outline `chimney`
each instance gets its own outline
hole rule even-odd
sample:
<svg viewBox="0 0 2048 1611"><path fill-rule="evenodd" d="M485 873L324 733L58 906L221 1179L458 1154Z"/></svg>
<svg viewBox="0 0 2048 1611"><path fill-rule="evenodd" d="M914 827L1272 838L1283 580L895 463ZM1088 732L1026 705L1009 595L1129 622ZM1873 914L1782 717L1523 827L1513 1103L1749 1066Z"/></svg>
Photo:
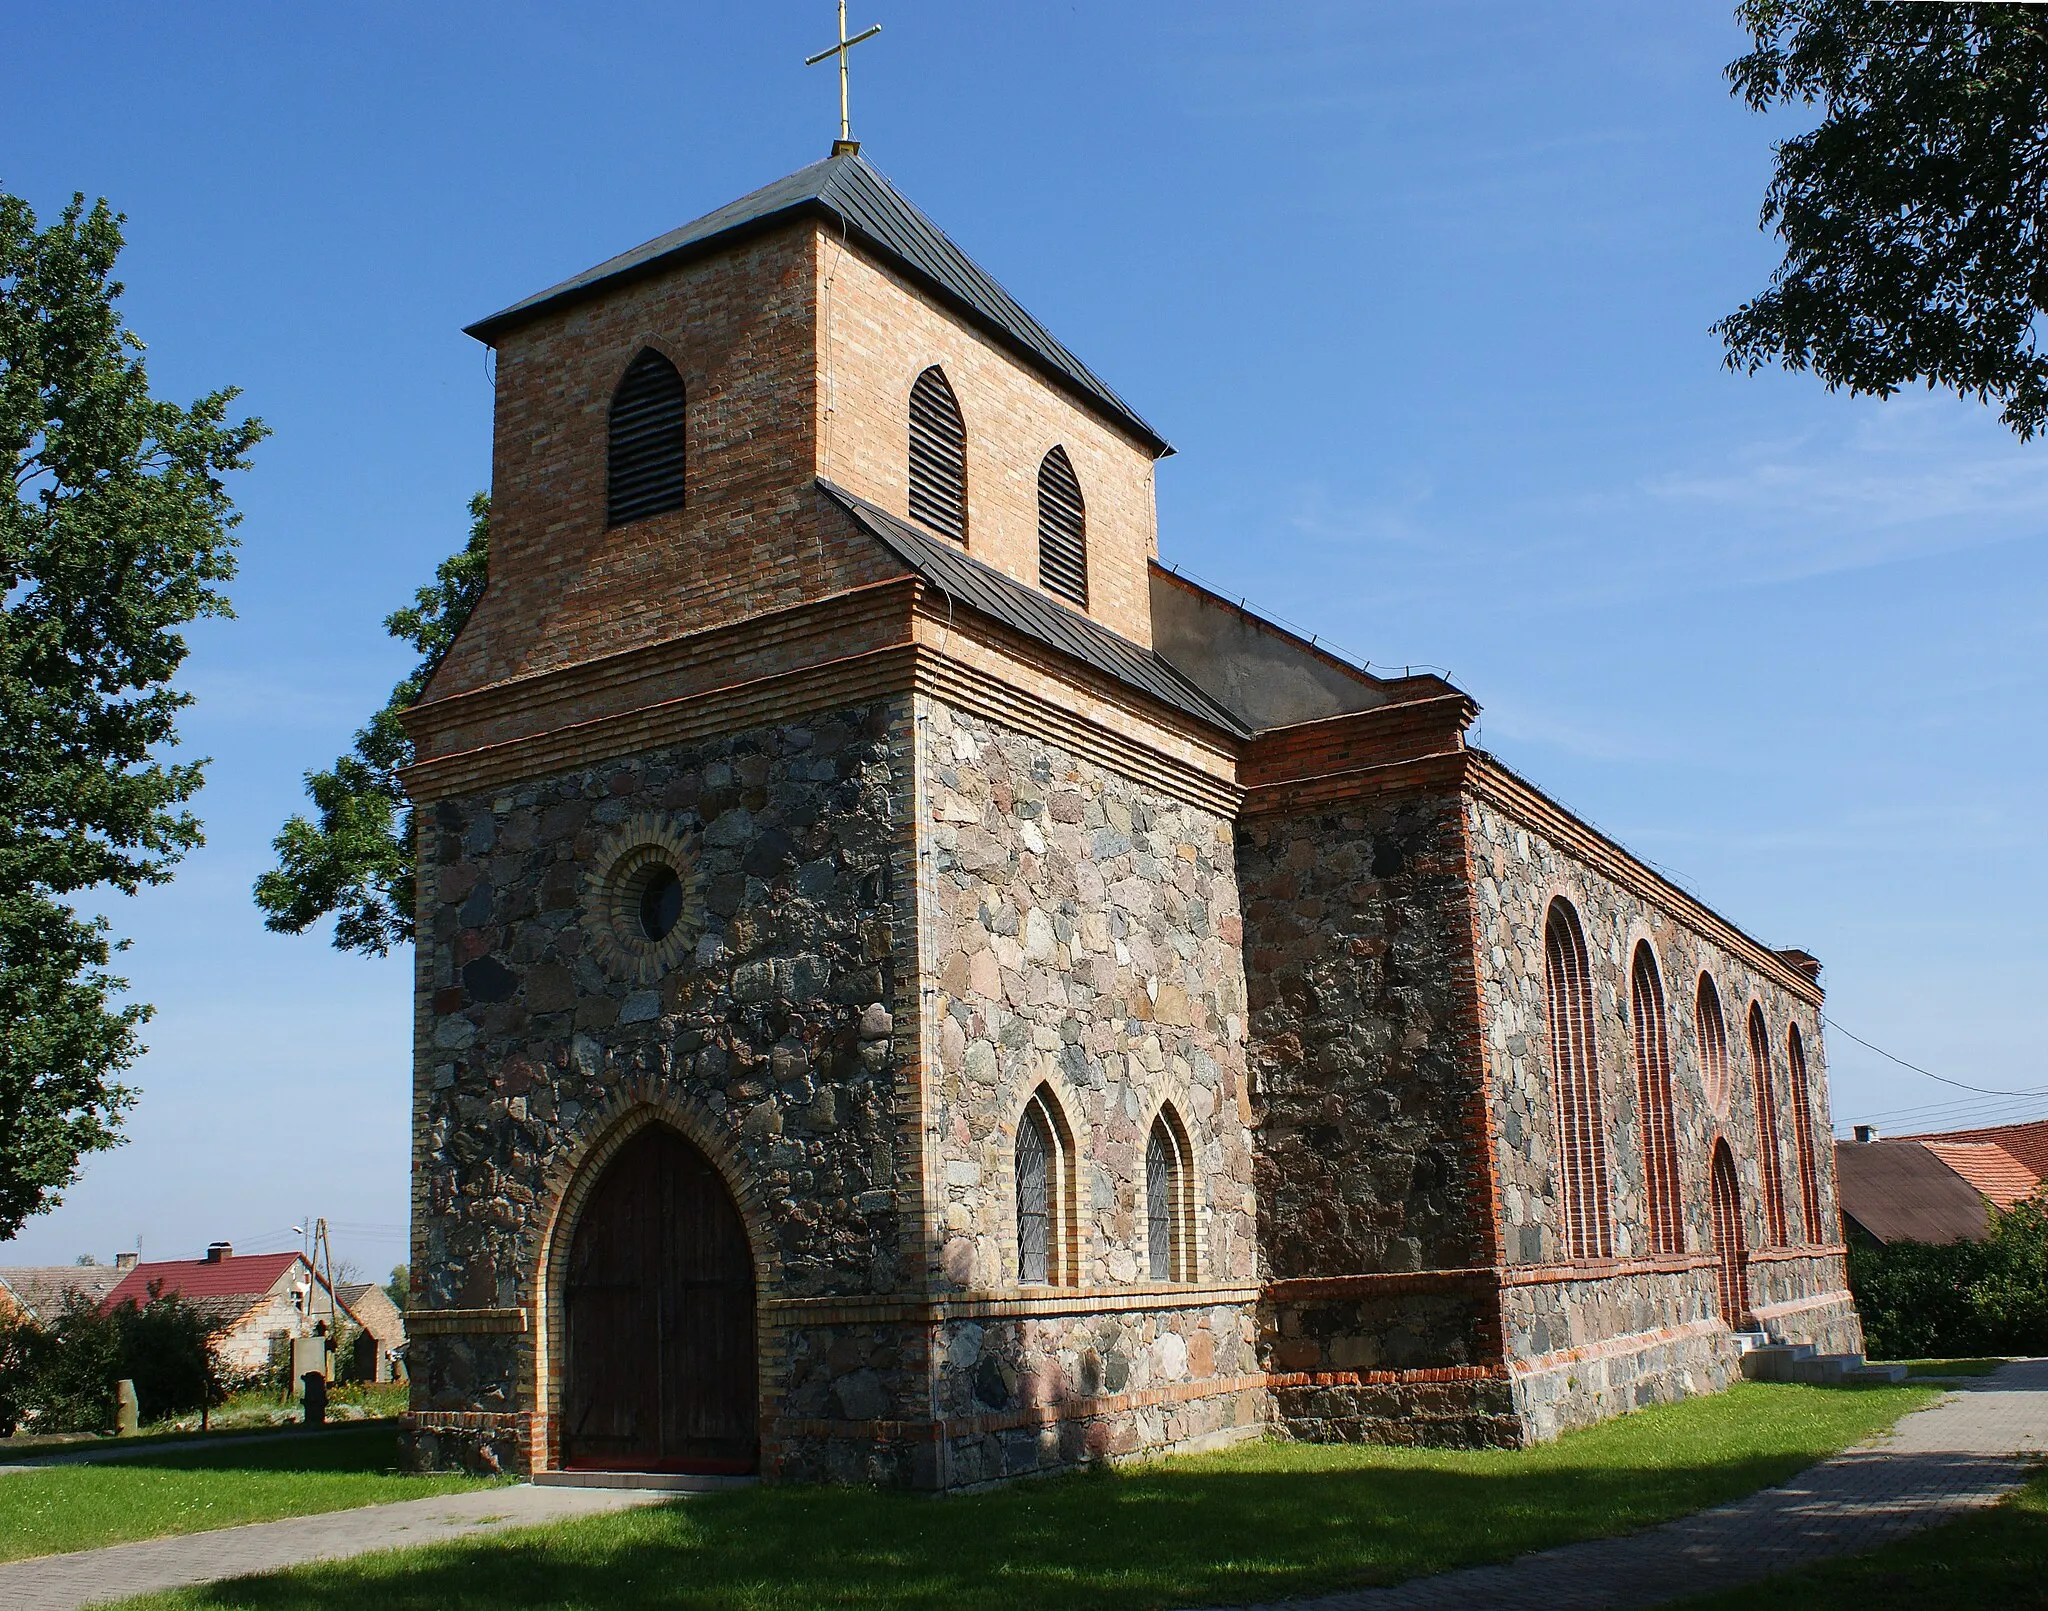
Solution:
<svg viewBox="0 0 2048 1611"><path fill-rule="evenodd" d="M1881 1138L1877 1126L1866 1124L1860 1124L1853 1127L1853 1137L1855 1142L1866 1144L1876 1142Z"/></svg>
<svg viewBox="0 0 2048 1611"><path fill-rule="evenodd" d="M131 1251L116 1252L115 1267L118 1271L126 1271L134 1269L139 1261L139 1252Z"/></svg>
<svg viewBox="0 0 2048 1611"><path fill-rule="evenodd" d="M232 1257L232 1244L224 1241L209 1243L205 1256L205 1262L218 1263Z"/></svg>

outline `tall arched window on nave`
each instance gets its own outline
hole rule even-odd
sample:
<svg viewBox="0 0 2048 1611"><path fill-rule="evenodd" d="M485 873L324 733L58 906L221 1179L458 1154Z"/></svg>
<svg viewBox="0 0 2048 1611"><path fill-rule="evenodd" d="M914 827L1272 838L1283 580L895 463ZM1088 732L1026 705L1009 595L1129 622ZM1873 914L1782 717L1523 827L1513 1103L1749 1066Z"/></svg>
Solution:
<svg viewBox="0 0 2048 1611"><path fill-rule="evenodd" d="M1553 900L1546 922L1546 988L1552 1073L1557 1113L1561 1222L1569 1258L1611 1258L1613 1249L1611 1211L1603 1113L1600 1100L1592 991L1587 953L1578 916L1568 901Z"/></svg>
<svg viewBox="0 0 2048 1611"><path fill-rule="evenodd" d="M613 527L684 506L686 450L684 382L672 362L662 354L646 347L633 358L612 397L609 414L607 493L607 525Z"/></svg>
<svg viewBox="0 0 2048 1611"><path fill-rule="evenodd" d="M1085 609L1089 601L1085 506L1078 480L1064 447L1056 445L1043 458L1038 473L1039 581L1044 588Z"/></svg>
<svg viewBox="0 0 2048 1611"><path fill-rule="evenodd" d="M1797 1024L1790 1024L1787 1035L1788 1070L1800 1198L1805 1227L1805 1241L1810 1244L1834 1241L1824 1230L1816 1151L1811 1089L1801 1033Z"/></svg>
<svg viewBox="0 0 2048 1611"><path fill-rule="evenodd" d="M1018 1279L1021 1284L1072 1285L1076 1279L1077 1245L1071 1134L1051 1089L1040 1085L1018 1119L1014 1161Z"/></svg>
<svg viewBox="0 0 2048 1611"><path fill-rule="evenodd" d="M909 444L909 514L912 519L965 546L968 539L966 459L964 424L956 397L941 367L934 365L924 369L913 385L908 404Z"/></svg>
<svg viewBox="0 0 2048 1611"><path fill-rule="evenodd" d="M1695 1002L1695 1026L1703 1089L1709 1107L1717 1114L1726 1114L1730 1095L1727 1033L1718 991L1710 975L1702 973L1697 986Z"/></svg>
<svg viewBox="0 0 2048 1611"><path fill-rule="evenodd" d="M1177 1116L1170 1107L1162 1109L1151 1128L1145 1155L1145 1200L1147 1231L1148 1279L1161 1282L1194 1280L1192 1193L1189 1143Z"/></svg>
<svg viewBox="0 0 2048 1611"><path fill-rule="evenodd" d="M1784 1201L1777 1101L1770 1040L1761 1005L1752 1001L1747 1020L1748 1042L1753 1074L1757 1119L1757 1144L1764 1215L1768 1239L1774 1245L1783 1245L1788 1241L1787 1218Z"/></svg>
<svg viewBox="0 0 2048 1611"><path fill-rule="evenodd" d="M1639 1102L1649 1244L1652 1253L1683 1252L1681 1191L1677 1155L1665 1002L1655 956L1648 941L1639 941L1634 953L1631 982L1631 1016Z"/></svg>

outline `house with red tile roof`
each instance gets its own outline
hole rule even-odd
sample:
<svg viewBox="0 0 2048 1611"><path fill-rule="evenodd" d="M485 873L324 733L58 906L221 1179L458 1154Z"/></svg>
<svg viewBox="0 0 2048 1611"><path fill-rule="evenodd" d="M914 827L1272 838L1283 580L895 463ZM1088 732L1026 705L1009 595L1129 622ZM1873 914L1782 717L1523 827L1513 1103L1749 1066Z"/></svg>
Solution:
<svg viewBox="0 0 2048 1611"><path fill-rule="evenodd" d="M2034 1194L2040 1184L2040 1177L1998 1143L1987 1141L1928 1140L1921 1143L2002 1212Z"/></svg>
<svg viewBox="0 0 2048 1611"><path fill-rule="evenodd" d="M1988 1144L1998 1146L2037 1182L2048 1177L2048 1119L2022 1123L1915 1135L1898 1138L1940 1144Z"/></svg>
<svg viewBox="0 0 2048 1611"><path fill-rule="evenodd" d="M202 1259L137 1263L105 1297L103 1307L111 1309L130 1301L143 1306L158 1296L177 1294L223 1325L215 1350L223 1366L232 1371L258 1370L270 1363L275 1339L309 1333L312 1323L329 1323L331 1316L354 1321L345 1305L339 1304L304 1255L294 1252L235 1256L229 1243L214 1243Z"/></svg>

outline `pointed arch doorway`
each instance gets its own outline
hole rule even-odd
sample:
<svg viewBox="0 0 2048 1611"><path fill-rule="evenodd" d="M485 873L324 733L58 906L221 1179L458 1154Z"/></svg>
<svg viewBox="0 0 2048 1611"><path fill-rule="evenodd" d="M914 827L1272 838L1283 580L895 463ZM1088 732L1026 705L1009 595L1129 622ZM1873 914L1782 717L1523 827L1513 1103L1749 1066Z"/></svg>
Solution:
<svg viewBox="0 0 2048 1611"><path fill-rule="evenodd" d="M1749 1315L1750 1303L1747 1279L1748 1257L1742 1223L1739 1183L1733 1157L1724 1139L1715 1143L1711 1164L1711 1222L1716 1268L1718 1306L1722 1317L1731 1330L1740 1329Z"/></svg>
<svg viewBox="0 0 2048 1611"><path fill-rule="evenodd" d="M701 1151L666 1124L650 1124L618 1150L590 1191L575 1227L564 1286L562 1463L565 1468L737 1473L754 1471L758 1463L755 1282L749 1242L737 1207L722 1178Z"/></svg>

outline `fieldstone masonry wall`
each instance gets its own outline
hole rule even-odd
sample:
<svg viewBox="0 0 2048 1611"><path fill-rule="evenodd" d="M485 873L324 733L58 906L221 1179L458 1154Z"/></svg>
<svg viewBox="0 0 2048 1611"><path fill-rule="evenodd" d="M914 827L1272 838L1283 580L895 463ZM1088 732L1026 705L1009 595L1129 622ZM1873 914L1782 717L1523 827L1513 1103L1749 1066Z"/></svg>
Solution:
<svg viewBox="0 0 2048 1611"><path fill-rule="evenodd" d="M1570 900L1583 926L1592 970L1597 1069L1608 1144L1617 1261L1649 1259L1640 1111L1628 1010L1632 954L1646 938L1657 955L1665 992L1684 1232L1683 1255L1652 1260L1657 1268L1510 1287L1503 1305L1507 1344L1532 1434L1545 1435L1638 1405L1724 1385L1733 1370L1732 1341L1719 1319L1714 1293L1709 1168L1715 1140L1726 1138L1740 1173L1752 1300L1769 1324L1774 1306L1793 1305L1773 1329L1832 1351L1861 1351L1861 1337L1840 1255L1816 1250L1788 1259L1770 1246L1763 1211L1755 1080L1742 1027L1751 1001L1761 1004L1775 1047L1783 1048L1787 1024L1798 1023L1809 1053L1814 1135L1830 1134L1817 1012L1743 957L1712 941L1486 800L1467 803L1478 917L1478 961L1493 1074L1492 1103L1505 1239L1510 1266L1557 1266L1569 1258L1559 1227L1556 1124L1544 989L1544 922L1553 898ZM1714 1107L1704 1080L1692 1005L1702 971L1714 978L1727 1023L1731 1072L1727 1104ZM1800 1233L1790 1082L1781 1066L1777 1080L1781 1166L1793 1235ZM1825 1226L1836 1223L1831 1148L1819 1155Z"/></svg>
<svg viewBox="0 0 2048 1611"><path fill-rule="evenodd" d="M899 1290L918 1212L915 1136L904 1134L892 1025L899 987L914 976L908 859L909 701L896 699L567 773L486 797L439 802L422 824L415 1195L415 1305L430 1310L525 1310L545 1324L541 1268L553 1216L580 1157L635 1105L657 1104L694 1126L696 1141L743 1176L733 1183L775 1297L836 1296ZM618 825L653 815L696 837L700 936L686 961L652 984L605 965L590 944L586 919L593 865ZM434 1415L519 1417L545 1411L548 1382L534 1396L534 1335L420 1335L411 1356L422 1433L491 1447L503 1465L526 1464L507 1425L441 1427ZM818 1373L874 1374L885 1400L914 1402L922 1385L921 1361L832 1359L832 1350L798 1350L790 1391L800 1397Z"/></svg>
<svg viewBox="0 0 2048 1611"><path fill-rule="evenodd" d="M1126 1453L1255 1426L1259 1418L1249 1288L1254 1276L1252 1163L1245 1107L1241 935L1230 822L1040 741L922 696L916 704L922 784L919 869L926 979L924 1038L934 1053L926 1119L936 1230L933 1293L1048 1293L1018 1286L1013 1165L1019 1112L1042 1085L1055 1101L1074 1144L1073 1296L1005 1303L942 1329L935 1374L954 1481L972 1482L1101 1453ZM1147 1281L1144 1145L1162 1105L1171 1105L1193 1146L1195 1283ZM1187 1288L1239 1288L1232 1302L1203 1302Z"/></svg>

